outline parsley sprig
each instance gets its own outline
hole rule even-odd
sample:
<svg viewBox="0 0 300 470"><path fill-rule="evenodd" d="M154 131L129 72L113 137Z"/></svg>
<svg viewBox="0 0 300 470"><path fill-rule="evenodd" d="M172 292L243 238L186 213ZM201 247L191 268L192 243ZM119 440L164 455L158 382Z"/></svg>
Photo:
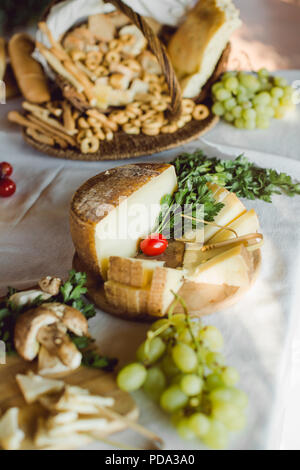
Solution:
<svg viewBox="0 0 300 470"><path fill-rule="evenodd" d="M86 284L87 278L85 273L78 272L70 270L68 280L61 285L59 294L48 299L47 302L56 302L63 303L79 310L84 314L87 319L92 318L96 313L94 306L86 301L83 296L87 291ZM15 353L14 340L14 329L17 318L28 310L38 306L46 301L40 296L24 306L18 307L9 300L12 295L18 291L12 287L8 287L7 293L4 299L0 302L0 340L5 342L7 355ZM100 355L95 349L91 348L94 341L91 337L80 337L72 334L71 337L73 341L82 353L82 365L109 371L112 371L118 361L115 359Z"/></svg>
<svg viewBox="0 0 300 470"><path fill-rule="evenodd" d="M175 167L178 178L180 182L198 179L204 184L209 181L224 187L238 196L253 200L258 199L271 203L273 194L284 194L291 197L300 194L300 182L293 182L292 177L284 173L277 172L273 169L268 169L259 167L250 161L243 155L238 156L235 160L222 160L215 157L209 158L200 150L191 154L185 153L175 159L173 163Z"/></svg>

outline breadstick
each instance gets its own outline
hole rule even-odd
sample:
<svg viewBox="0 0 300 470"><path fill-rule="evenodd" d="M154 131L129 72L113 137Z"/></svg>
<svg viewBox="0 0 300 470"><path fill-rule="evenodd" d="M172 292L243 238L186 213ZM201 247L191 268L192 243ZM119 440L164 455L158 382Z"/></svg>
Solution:
<svg viewBox="0 0 300 470"><path fill-rule="evenodd" d="M94 85L84 73L77 69L77 67L70 61L64 61L64 65L67 71L71 73L75 78L83 87L83 91L88 99L89 100L93 100L94 96L91 91Z"/></svg>
<svg viewBox="0 0 300 470"><path fill-rule="evenodd" d="M69 58L68 54L59 42L55 40L46 22L39 22L38 25L39 29L46 35L51 45L54 49L58 51L62 58L61 60L68 60Z"/></svg>
<svg viewBox="0 0 300 470"><path fill-rule="evenodd" d="M76 129L71 130L71 131L66 129L60 122L53 118L49 118L49 111L46 109L33 105L29 104L31 103L24 102L22 105L24 109L31 112L32 114L40 119L50 126L52 126L60 131L69 135L73 135L77 133Z"/></svg>
<svg viewBox="0 0 300 470"><path fill-rule="evenodd" d="M5 74L6 68L6 60L5 43L5 39L0 37L0 80L3 80Z"/></svg>
<svg viewBox="0 0 300 470"><path fill-rule="evenodd" d="M75 121L72 115L71 107L70 104L65 101L62 103L63 111L63 120L64 126L68 131L72 131L76 129Z"/></svg>
<svg viewBox="0 0 300 470"><path fill-rule="evenodd" d="M80 93L84 90L82 85L77 81L73 75L68 72L57 57L52 53L42 44L37 41L36 40L36 44L41 53L46 59L49 64L57 73L63 77L72 84L79 93Z"/></svg>
<svg viewBox="0 0 300 470"><path fill-rule="evenodd" d="M89 77L91 81L95 82L97 79L98 78L97 75L90 71L83 63L79 61L75 61L75 64L77 68L81 70Z"/></svg>
<svg viewBox="0 0 300 470"><path fill-rule="evenodd" d="M46 106L50 113L56 116L56 117L60 117L62 114L63 110L57 107L56 108L52 102L50 102L46 104Z"/></svg>
<svg viewBox="0 0 300 470"><path fill-rule="evenodd" d="M87 111L87 115L93 117L101 122L105 128L107 128L113 131L117 131L118 127L117 123L113 122L113 121L108 119L105 115L101 113L96 110L92 110L92 109Z"/></svg>
<svg viewBox="0 0 300 470"><path fill-rule="evenodd" d="M34 129L30 127L29 126L26 130L26 134L27 134L31 137L38 142L52 146L56 145L55 144L55 142L54 138L43 133L41 133Z"/></svg>
<svg viewBox="0 0 300 470"><path fill-rule="evenodd" d="M32 122L38 125L45 130L63 139L67 142L72 146L76 146L76 140L72 137L62 132L48 124L42 121L37 117L32 115L28 115L28 119Z"/></svg>
<svg viewBox="0 0 300 470"><path fill-rule="evenodd" d="M13 35L9 42L8 47L12 67L19 87L24 97L29 101L35 103L42 103L50 100L51 98L47 78L41 66L32 56L35 46L34 42L29 35L23 33Z"/></svg>

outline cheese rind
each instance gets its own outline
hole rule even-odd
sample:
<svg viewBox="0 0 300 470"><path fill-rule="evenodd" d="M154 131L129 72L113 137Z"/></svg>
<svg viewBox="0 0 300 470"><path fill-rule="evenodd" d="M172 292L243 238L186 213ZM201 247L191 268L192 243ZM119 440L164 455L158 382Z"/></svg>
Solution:
<svg viewBox="0 0 300 470"><path fill-rule="evenodd" d="M101 275L105 280L109 256L117 255L127 257L132 257L136 255L137 245L140 238L149 234L153 228L157 217L160 211L160 201L164 194L171 193L176 189L177 181L174 166L163 163L140 163L117 167L106 171L90 179L77 190L73 197L71 205L70 222L71 234L76 251L79 257L95 275Z"/></svg>
<svg viewBox="0 0 300 470"><path fill-rule="evenodd" d="M132 315L138 314L143 315L147 315L147 306L149 291L149 289L145 289L133 287L110 280L104 283L105 294L108 302L114 307L120 309L120 313L126 313Z"/></svg>
<svg viewBox="0 0 300 470"><path fill-rule="evenodd" d="M175 298L173 292L177 293L183 284L184 280L184 271L176 269L169 268L157 267L154 272L149 295L148 304L148 314L155 316L162 316L166 314L169 307L172 302Z"/></svg>
<svg viewBox="0 0 300 470"><path fill-rule="evenodd" d="M249 274L250 276L251 263L249 254L243 244L240 244L218 255L197 267L193 272L189 274L189 280L199 283L204 283L221 285L226 284L232 286L242 287L248 285L250 280Z"/></svg>
<svg viewBox="0 0 300 470"><path fill-rule="evenodd" d="M109 259L107 276L109 280L115 281L120 283L134 287L144 287L151 284L153 273L156 267L161 267L165 264L163 261L149 260L144 259L128 258L115 256L111 256Z"/></svg>

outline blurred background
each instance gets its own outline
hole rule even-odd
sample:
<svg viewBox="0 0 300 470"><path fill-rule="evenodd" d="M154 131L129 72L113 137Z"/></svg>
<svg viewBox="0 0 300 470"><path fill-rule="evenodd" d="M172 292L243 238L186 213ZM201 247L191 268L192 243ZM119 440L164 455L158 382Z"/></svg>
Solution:
<svg viewBox="0 0 300 470"><path fill-rule="evenodd" d="M244 23L242 27L234 36L232 40L233 50L231 61L232 68L251 69L258 69L263 66L271 70L280 69L300 69L299 27L300 23L300 0L235 0L234 2L241 12L241 16ZM33 25L45 7L50 4L50 0L24 0L20 2L13 0L0 0L0 35L8 35L15 29L23 29L25 25Z"/></svg>

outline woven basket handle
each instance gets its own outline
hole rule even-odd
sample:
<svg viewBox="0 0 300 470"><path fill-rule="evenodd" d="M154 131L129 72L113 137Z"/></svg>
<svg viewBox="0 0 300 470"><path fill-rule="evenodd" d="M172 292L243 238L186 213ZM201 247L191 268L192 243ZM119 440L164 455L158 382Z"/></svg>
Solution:
<svg viewBox="0 0 300 470"><path fill-rule="evenodd" d="M120 0L104 0L104 2L113 4L116 8L127 16L141 31L148 42L149 47L157 59L161 67L168 85L169 91L171 98L171 105L168 118L174 120L179 118L181 114L181 89L168 55L165 47L142 16L135 12Z"/></svg>

